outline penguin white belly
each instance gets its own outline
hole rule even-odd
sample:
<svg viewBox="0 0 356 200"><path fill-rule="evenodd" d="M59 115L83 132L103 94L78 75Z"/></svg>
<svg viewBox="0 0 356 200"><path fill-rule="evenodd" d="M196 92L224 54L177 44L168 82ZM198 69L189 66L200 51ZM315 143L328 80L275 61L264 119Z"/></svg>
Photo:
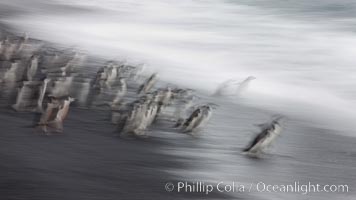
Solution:
<svg viewBox="0 0 356 200"><path fill-rule="evenodd" d="M199 115L193 118L186 128L183 130L186 132L192 131L200 122L202 117L202 113L199 113Z"/></svg>
<svg viewBox="0 0 356 200"><path fill-rule="evenodd" d="M280 135L282 129L281 128L279 125L275 125L275 126L274 130L270 131L269 137L268 137L264 140L262 144L262 148L266 148L267 147L275 140L278 135Z"/></svg>
<svg viewBox="0 0 356 200"><path fill-rule="evenodd" d="M43 101L47 88L48 82L49 84L50 79L47 79L47 77L44 81L42 86L40 90L40 95L37 102L37 106L38 110L42 112L42 108L43 110L42 105Z"/></svg>
<svg viewBox="0 0 356 200"><path fill-rule="evenodd" d="M152 109L150 114L150 118L148 123L149 123L150 126L153 122L157 113L158 109L159 108L155 105Z"/></svg>
<svg viewBox="0 0 356 200"><path fill-rule="evenodd" d="M201 121L200 119L199 123L196 124L195 129L197 129L203 126L208 122L211 117L212 113L211 111L205 111L203 116L202 114Z"/></svg>
<svg viewBox="0 0 356 200"><path fill-rule="evenodd" d="M154 79L150 81L145 85L144 89L144 93L147 93L154 85L156 81L155 79Z"/></svg>
<svg viewBox="0 0 356 200"><path fill-rule="evenodd" d="M38 67L38 61L37 59L33 59L31 63L31 65L28 71L27 72L27 76L28 80L30 80L31 81L34 77L36 74Z"/></svg>

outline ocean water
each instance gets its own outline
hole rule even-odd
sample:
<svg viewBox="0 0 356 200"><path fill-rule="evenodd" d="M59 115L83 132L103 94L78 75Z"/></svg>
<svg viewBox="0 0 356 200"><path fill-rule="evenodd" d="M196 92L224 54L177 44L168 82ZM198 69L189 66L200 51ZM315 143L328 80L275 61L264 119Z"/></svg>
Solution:
<svg viewBox="0 0 356 200"><path fill-rule="evenodd" d="M356 51L355 22L355 1L260 1L237 1L209 0L204 1L184 0L180 1L164 0L155 0L135 2L128 0L110 1L81 0L75 1L64 0L58 1L5 1L1 3L14 10L15 15L1 20L17 27L20 32L27 32L32 36L55 42L78 47L88 52L110 58L125 60L132 63L145 63L150 70L160 72L162 79L193 88L204 90L209 93L213 93L218 84L228 79L242 80L251 75L258 78L252 82L246 96L255 106L266 107L278 105L272 108L278 112L288 112L297 113L301 110L305 111L304 116L317 112L327 112L328 119L322 119L324 124L336 120L336 125L350 130L354 128L353 122L356 118L351 108L355 108L356 79L354 55ZM309 108L299 110L300 106Z"/></svg>
<svg viewBox="0 0 356 200"><path fill-rule="evenodd" d="M355 27L356 11L356 1L350 0L285 1L281 0L264 1L260 0L153 0L141 1L119 0L67 0L47 1L3 0L0 5L12 14L1 16L1 22L15 27L19 33L28 32L30 36L65 45L73 46L89 53L111 59L125 60L130 63L146 63L148 72L159 72L162 80L199 90L206 94L212 94L219 84L229 79L243 80L249 76L256 76L242 96L229 96L206 100L217 102L221 105L216 111L208 126L203 132L203 136L196 140L185 139L172 141L174 147L161 150L169 156L182 156L185 163L193 163L188 169L165 169L171 174L182 180L191 179L209 181L240 181L244 183L267 181L277 184L283 184L295 181L314 181L321 184L348 184L355 187L355 126L356 115L354 111L356 107L356 31ZM285 130L270 154L260 160L250 159L238 154L257 130L253 124L266 122L270 116L276 113L286 115ZM308 195L277 193L270 194L262 193L244 194L236 196L249 199L324 199L330 196L340 199L355 199L354 193L340 194L321 193Z"/></svg>

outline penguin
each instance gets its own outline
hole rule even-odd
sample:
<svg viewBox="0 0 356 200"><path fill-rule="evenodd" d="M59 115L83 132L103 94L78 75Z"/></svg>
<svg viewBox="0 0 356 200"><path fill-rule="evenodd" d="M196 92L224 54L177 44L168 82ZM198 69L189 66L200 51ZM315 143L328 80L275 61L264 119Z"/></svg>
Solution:
<svg viewBox="0 0 356 200"><path fill-rule="evenodd" d="M31 106L33 97L35 92L34 86L37 86L38 83L36 82L29 81L25 81L24 80L23 85L18 91L18 93L16 99L16 103L11 107L17 111L21 111L28 110L28 107Z"/></svg>
<svg viewBox="0 0 356 200"><path fill-rule="evenodd" d="M75 53L75 54L71 60L69 60L65 66L61 68L62 72L62 76L66 76L69 72L73 72L77 67L82 65L83 64L85 59L86 59L86 56L78 53Z"/></svg>
<svg viewBox="0 0 356 200"><path fill-rule="evenodd" d="M282 118L278 117L280 118L275 119L270 123L259 125L260 126L262 130L261 131L243 151L244 152L257 155L261 153L269 146L270 146L273 141L281 134L282 128L282 127L279 121Z"/></svg>
<svg viewBox="0 0 356 200"><path fill-rule="evenodd" d="M47 126L53 127L55 128L57 132L63 132L63 123L65 118L67 117L69 110L70 105L75 99L71 97L69 97L63 102L62 106L61 104L54 120L47 123L49 125Z"/></svg>
<svg viewBox="0 0 356 200"><path fill-rule="evenodd" d="M54 82L54 87L52 88L51 95L56 97L65 96L69 95L69 94L74 77L63 77L65 78L60 78L60 79Z"/></svg>
<svg viewBox="0 0 356 200"><path fill-rule="evenodd" d="M196 96L191 96L187 98L182 98L178 99L178 100L175 111L174 112L174 116L177 121L175 125L173 126L176 128L182 126L184 122L184 120L187 116L188 111L191 109L196 98L194 97Z"/></svg>
<svg viewBox="0 0 356 200"><path fill-rule="evenodd" d="M0 56L1 58L5 49L5 41L3 40L1 41L0 42Z"/></svg>
<svg viewBox="0 0 356 200"><path fill-rule="evenodd" d="M139 108L140 108L136 115L134 123L133 132L136 136L140 136L145 135L145 131L147 127L149 118L150 117L148 109L148 104L150 100L148 99L145 100L145 101L140 104Z"/></svg>
<svg viewBox="0 0 356 200"><path fill-rule="evenodd" d="M76 96L80 105L82 106L86 106L87 104L87 100L90 93L91 85L90 83L90 79L85 78L83 83L81 83L81 87L79 92L77 96Z"/></svg>
<svg viewBox="0 0 356 200"><path fill-rule="evenodd" d="M52 80L48 78L47 78L43 80L43 84L41 88L40 89L40 93L37 103L37 111L42 112L43 112L43 108L42 105L43 101L47 88L48 83Z"/></svg>
<svg viewBox="0 0 356 200"><path fill-rule="evenodd" d="M134 103L134 104L128 115L128 116L126 119L125 125L122 132L122 135L127 134L137 134L137 128L141 122L142 114L142 104L140 103Z"/></svg>
<svg viewBox="0 0 356 200"><path fill-rule="evenodd" d="M106 82L108 78L109 71L109 67L107 66L103 66L105 67L102 67L97 71L96 76L95 78L93 87L96 89L99 89L100 91L104 89L106 84Z"/></svg>
<svg viewBox="0 0 356 200"><path fill-rule="evenodd" d="M173 95L172 90L169 86L165 91L161 101L163 106L169 106L167 105L171 104L172 97Z"/></svg>
<svg viewBox="0 0 356 200"><path fill-rule="evenodd" d="M151 125L155 119L158 112L158 107L157 103L156 103L152 101L148 106L148 111L147 115L148 113L147 126Z"/></svg>
<svg viewBox="0 0 356 200"><path fill-rule="evenodd" d="M112 63L111 63L108 68L108 70L107 77L105 82L106 88L111 89L112 86L116 80L116 79L118 76L118 66Z"/></svg>
<svg viewBox="0 0 356 200"><path fill-rule="evenodd" d="M20 82L22 76L21 73L22 71L20 66L21 62L17 61L13 61L11 64L10 68L5 71L2 76L2 78L0 81L1 85L0 83L1 90L0 91L2 97L8 98L8 100L13 101L13 99L18 91L16 93L16 88L17 88Z"/></svg>
<svg viewBox="0 0 356 200"><path fill-rule="evenodd" d="M28 68L27 67L27 71L26 76L27 74L27 79L28 81L32 81L34 78L37 72L38 66L38 56L32 56L31 58L31 62Z"/></svg>
<svg viewBox="0 0 356 200"><path fill-rule="evenodd" d="M139 81L141 76L142 76L143 72L146 70L146 66L145 64L141 64L137 66L133 72L131 76L133 77L131 78L135 81Z"/></svg>
<svg viewBox="0 0 356 200"><path fill-rule="evenodd" d="M11 43L9 39L7 38L4 43L4 47L3 54L4 59L9 61L10 60L13 58L17 51L18 46L19 45L15 43Z"/></svg>
<svg viewBox="0 0 356 200"><path fill-rule="evenodd" d="M226 94L226 92L227 88L231 86L232 84L236 84L237 83L236 80L232 79L230 79L220 84L219 85L213 95L214 96L224 96L222 95Z"/></svg>
<svg viewBox="0 0 356 200"><path fill-rule="evenodd" d="M20 39L17 45L18 45L17 50L16 48L16 53L19 54L21 53L24 54L24 52L22 52L25 48L26 50L26 46L28 46L29 38L29 34L25 32L21 38L20 36Z"/></svg>
<svg viewBox="0 0 356 200"><path fill-rule="evenodd" d="M125 135L130 134L134 136L147 136L145 131L152 123L154 119L157 112L157 108L156 104L153 100L153 96L148 96L146 95L139 100L132 103L132 108L129 112L126 119L124 127L122 131L121 135Z"/></svg>
<svg viewBox="0 0 356 200"><path fill-rule="evenodd" d="M46 109L42 114L40 118L40 120L37 125L37 126L41 128L44 133L47 133L48 131L48 122L54 119L56 114L58 110L59 104L58 100L54 99L52 99L51 102L47 103L47 105Z"/></svg>
<svg viewBox="0 0 356 200"><path fill-rule="evenodd" d="M182 129L184 133L192 132L196 130L206 123L210 118L212 114L212 107L209 105L205 105L203 106L199 106L190 116L184 123Z"/></svg>
<svg viewBox="0 0 356 200"><path fill-rule="evenodd" d="M133 131L135 135L145 135L146 128L149 126L149 123L151 115L151 111L148 107L147 103L145 102L142 107L139 118L137 118L137 126Z"/></svg>
<svg viewBox="0 0 356 200"><path fill-rule="evenodd" d="M159 115L161 113L162 109L169 105L171 103L172 97L172 93L171 88L168 87L166 90L159 90L159 97L158 106L157 115Z"/></svg>
<svg viewBox="0 0 356 200"><path fill-rule="evenodd" d="M111 105L111 106L113 109L116 108L122 99L126 94L127 92L127 86L126 82L124 78L120 78L119 81L120 81L120 85L115 97L112 102Z"/></svg>
<svg viewBox="0 0 356 200"><path fill-rule="evenodd" d="M241 95L248 87L251 81L257 78L253 76L249 76L249 77L245 79L245 80L240 83L238 83L238 87L236 93L237 91L237 95Z"/></svg>
<svg viewBox="0 0 356 200"><path fill-rule="evenodd" d="M154 85L156 82L158 78L158 77L157 73L155 73L151 75L140 87L137 93L139 94L143 94L148 92Z"/></svg>
<svg viewBox="0 0 356 200"><path fill-rule="evenodd" d="M12 62L11 65L10 69L7 70L4 74L3 81L7 83L13 83L17 81L18 81L18 75L19 67L19 63L15 61L16 62Z"/></svg>

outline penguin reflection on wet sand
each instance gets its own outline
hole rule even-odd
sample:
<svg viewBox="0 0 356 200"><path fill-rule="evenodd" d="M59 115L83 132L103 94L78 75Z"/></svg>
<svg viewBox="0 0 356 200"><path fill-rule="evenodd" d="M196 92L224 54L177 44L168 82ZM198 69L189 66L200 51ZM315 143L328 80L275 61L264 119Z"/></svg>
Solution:
<svg viewBox="0 0 356 200"><path fill-rule="evenodd" d="M269 123L258 125L261 129L261 131L243 151L249 155L253 156L257 156L264 152L265 149L272 144L272 143L280 134L282 130L282 127L279 121L283 117L278 117L271 122Z"/></svg>

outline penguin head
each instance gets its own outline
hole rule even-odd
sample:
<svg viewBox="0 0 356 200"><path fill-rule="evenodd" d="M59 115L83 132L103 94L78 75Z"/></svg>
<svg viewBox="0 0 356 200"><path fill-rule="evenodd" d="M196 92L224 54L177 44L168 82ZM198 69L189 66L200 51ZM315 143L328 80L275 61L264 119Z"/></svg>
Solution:
<svg viewBox="0 0 356 200"><path fill-rule="evenodd" d="M277 123L278 124L281 119L286 118L282 115L278 114L274 115L272 117L272 123Z"/></svg>
<svg viewBox="0 0 356 200"><path fill-rule="evenodd" d="M210 110L215 109L216 109L220 106L218 104L214 103L210 103L212 102L208 103L207 102L206 106L209 107Z"/></svg>
<svg viewBox="0 0 356 200"><path fill-rule="evenodd" d="M246 80L250 81L255 79L257 78L253 76L249 76Z"/></svg>

